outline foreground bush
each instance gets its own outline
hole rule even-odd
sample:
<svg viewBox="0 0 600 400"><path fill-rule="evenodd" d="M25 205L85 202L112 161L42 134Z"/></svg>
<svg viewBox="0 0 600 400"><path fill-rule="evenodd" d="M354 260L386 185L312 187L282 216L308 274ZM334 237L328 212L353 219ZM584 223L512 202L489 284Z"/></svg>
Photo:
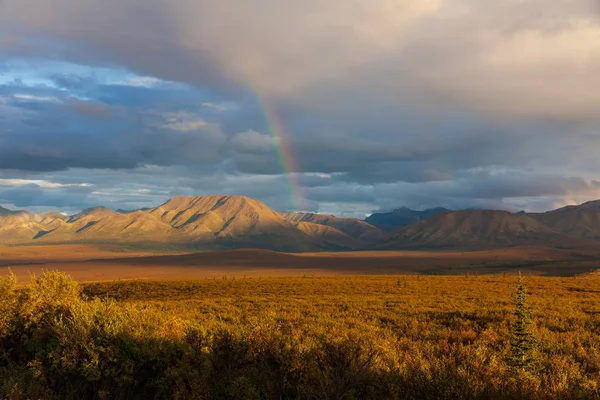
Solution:
<svg viewBox="0 0 600 400"><path fill-rule="evenodd" d="M599 348L600 322L594 314L565 315L566 308L557 311L564 319L538 320L539 368L516 374L510 365L512 308L510 294L515 281L494 281L495 287L505 287L506 297L493 307L486 305L485 284L473 278L464 285L466 292L449 292L464 287L438 278L404 278L405 285L395 278L334 278L295 280L176 282L134 282L88 285L85 290L63 273L51 272L34 279L29 286L19 289L14 277L0 278L0 398L19 399L374 399L599 398L600 360ZM544 307L568 307L549 299ZM446 302L424 306L430 297ZM470 299L452 304L469 292ZM585 289L584 296L597 296L594 291ZM480 299L473 297L473 290L482 290ZM570 340L556 340L565 333Z"/></svg>

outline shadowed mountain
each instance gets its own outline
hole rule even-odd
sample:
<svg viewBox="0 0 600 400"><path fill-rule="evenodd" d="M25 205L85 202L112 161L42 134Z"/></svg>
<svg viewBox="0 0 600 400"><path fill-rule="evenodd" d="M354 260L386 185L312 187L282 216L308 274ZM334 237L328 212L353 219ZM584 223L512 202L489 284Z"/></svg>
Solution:
<svg viewBox="0 0 600 400"><path fill-rule="evenodd" d="M462 247L467 248L489 248L522 245L551 245L560 243L562 236L527 215L519 215L504 211L488 210L463 210L461 211L450 211L435 215L426 220L414 222L401 228L394 232L391 238L380 247L385 249L408 248Z"/></svg>
<svg viewBox="0 0 600 400"><path fill-rule="evenodd" d="M555 210L543 213L528 213L527 215L557 232L574 239L595 240L600 240L600 200L588 202L577 206L568 206Z"/></svg>
<svg viewBox="0 0 600 400"><path fill-rule="evenodd" d="M415 221L424 220L429 218L435 215L449 210L445 208L434 208L421 211L413 210L405 207L401 207L390 212L380 213L374 213L365 219L366 222L383 230L388 232L392 232L399 228Z"/></svg>

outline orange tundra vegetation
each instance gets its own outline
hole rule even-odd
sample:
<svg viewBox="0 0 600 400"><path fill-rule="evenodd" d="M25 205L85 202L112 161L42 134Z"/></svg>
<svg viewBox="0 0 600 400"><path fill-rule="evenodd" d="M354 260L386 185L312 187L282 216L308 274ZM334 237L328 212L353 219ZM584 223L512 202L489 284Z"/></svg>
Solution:
<svg viewBox="0 0 600 400"><path fill-rule="evenodd" d="M30 285L20 288L13 275L0 280L0 397L11 399L382 399L505 399L600 398L600 279L596 277L559 278L525 277L517 295L517 278L501 276L401 276L207 279L191 281L131 281L79 284L62 273L50 272L33 279ZM513 361L519 337L534 337L536 346L527 348L527 369ZM520 310L525 312L522 322L517 321Z"/></svg>

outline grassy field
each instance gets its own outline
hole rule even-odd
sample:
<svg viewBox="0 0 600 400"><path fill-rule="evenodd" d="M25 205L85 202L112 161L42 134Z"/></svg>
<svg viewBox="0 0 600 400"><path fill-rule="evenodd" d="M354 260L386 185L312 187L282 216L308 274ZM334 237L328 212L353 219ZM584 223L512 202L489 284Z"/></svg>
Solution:
<svg viewBox="0 0 600 400"><path fill-rule="evenodd" d="M369 399L600 398L600 277L554 278L525 275L529 307L533 314L531 330L537 345L528 355L526 368L516 368L511 359L517 277L500 275L490 276L357 276L277 278L215 278L196 280L140 280L78 284L62 274L44 274L26 289L18 289L12 279L6 277L0 286L0 305L4 311L0 320L0 397L15 399L38 398L94 398L265 399Z"/></svg>

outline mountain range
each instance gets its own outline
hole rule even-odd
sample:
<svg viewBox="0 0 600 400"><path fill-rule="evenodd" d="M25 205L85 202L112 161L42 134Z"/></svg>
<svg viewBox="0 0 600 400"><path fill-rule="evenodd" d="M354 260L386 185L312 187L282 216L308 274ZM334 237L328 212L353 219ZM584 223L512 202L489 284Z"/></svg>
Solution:
<svg viewBox="0 0 600 400"><path fill-rule="evenodd" d="M91 208L71 216L55 213L37 214L27 211L13 211L0 207L0 244L11 245L39 243L44 244L75 243L120 243L130 245L159 246L172 246L187 250L213 250L250 247L292 252L335 250L436 248L493 248L526 245L561 246L600 245L600 201L593 201L577 206L569 206L543 213L513 213L497 210L468 210L452 211L444 209L417 211L402 208L389 213L375 214L364 220L309 213L277 212L258 200L242 196L203 196L199 197L176 197L157 207L130 211L116 211L103 207Z"/></svg>
<svg viewBox="0 0 600 400"><path fill-rule="evenodd" d="M0 244L106 243L142 244L146 246L160 246L169 245L191 250L210 250L249 247L294 252L328 250L348 250L369 247L387 238L386 233L363 221L307 213L282 213L272 210L260 201L242 196L204 196L200 197L176 197L157 207L130 211L116 211L103 207L90 208L71 216L66 216L59 213L37 214L27 211L11 211L0 207Z"/></svg>

